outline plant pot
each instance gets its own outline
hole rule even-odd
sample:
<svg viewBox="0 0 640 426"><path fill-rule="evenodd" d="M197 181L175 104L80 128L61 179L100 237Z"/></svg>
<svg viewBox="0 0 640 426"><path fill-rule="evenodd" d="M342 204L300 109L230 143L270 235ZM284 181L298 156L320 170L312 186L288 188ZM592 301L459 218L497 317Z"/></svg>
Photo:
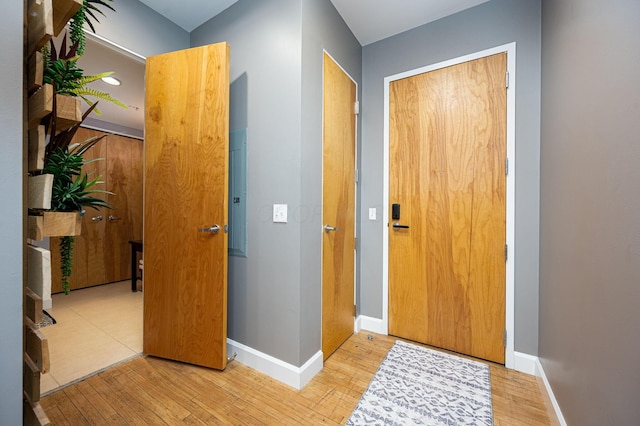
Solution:
<svg viewBox="0 0 640 426"><path fill-rule="evenodd" d="M45 237L72 236L80 235L82 227L82 219L78 211L74 212L45 212L41 215L29 215L28 220L28 226L27 237L33 240L41 240Z"/></svg>

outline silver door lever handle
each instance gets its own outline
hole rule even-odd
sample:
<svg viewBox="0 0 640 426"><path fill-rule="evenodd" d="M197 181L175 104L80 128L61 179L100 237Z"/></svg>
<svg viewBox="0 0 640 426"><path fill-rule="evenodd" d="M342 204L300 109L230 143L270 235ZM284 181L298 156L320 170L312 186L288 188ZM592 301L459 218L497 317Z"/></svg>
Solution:
<svg viewBox="0 0 640 426"><path fill-rule="evenodd" d="M220 230L220 228L218 225L214 225L208 228L200 228L199 227L198 232L207 233L217 234Z"/></svg>
<svg viewBox="0 0 640 426"><path fill-rule="evenodd" d="M335 231L333 232L339 231L339 228L330 226L331 225L325 225L324 227L324 231L327 232L328 232Z"/></svg>
<svg viewBox="0 0 640 426"><path fill-rule="evenodd" d="M92 216L91 221L98 222L103 220L103 216L101 215L97 216L93 217Z"/></svg>
<svg viewBox="0 0 640 426"><path fill-rule="evenodd" d="M108 218L109 221L112 221L121 220L121 217L118 217L110 215Z"/></svg>

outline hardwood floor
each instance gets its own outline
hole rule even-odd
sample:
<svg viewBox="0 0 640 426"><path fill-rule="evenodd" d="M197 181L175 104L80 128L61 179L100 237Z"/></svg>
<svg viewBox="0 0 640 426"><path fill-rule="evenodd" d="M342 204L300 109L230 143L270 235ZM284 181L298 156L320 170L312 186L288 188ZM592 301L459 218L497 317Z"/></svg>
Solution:
<svg viewBox="0 0 640 426"><path fill-rule="evenodd" d="M396 338L375 334L373 340L367 340L367 331L353 336L326 361L323 370L303 389L298 391L237 362L230 363L225 371L221 372L150 357L140 357L119 365L54 393L40 401L53 425L122 425L226 424L241 425L272 424L287 425L343 424L348 418ZM535 377L490 364L495 425L552 425L540 389Z"/></svg>

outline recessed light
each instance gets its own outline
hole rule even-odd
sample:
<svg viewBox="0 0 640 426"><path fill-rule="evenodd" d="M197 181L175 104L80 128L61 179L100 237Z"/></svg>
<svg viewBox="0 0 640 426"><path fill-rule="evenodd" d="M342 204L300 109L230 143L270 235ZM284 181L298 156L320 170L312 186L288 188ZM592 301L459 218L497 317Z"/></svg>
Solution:
<svg viewBox="0 0 640 426"><path fill-rule="evenodd" d="M116 78L109 76L105 77L103 77L102 80L103 81L108 84L115 86L117 86L121 85L121 81Z"/></svg>

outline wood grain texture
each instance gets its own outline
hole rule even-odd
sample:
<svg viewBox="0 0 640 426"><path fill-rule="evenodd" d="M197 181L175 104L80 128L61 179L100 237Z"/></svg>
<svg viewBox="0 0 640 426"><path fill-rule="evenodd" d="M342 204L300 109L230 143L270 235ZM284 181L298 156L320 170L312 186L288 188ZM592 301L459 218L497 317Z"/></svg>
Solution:
<svg viewBox="0 0 640 426"><path fill-rule="evenodd" d="M37 51L29 58L27 70L27 90L29 94L31 94L41 87L43 83L44 69L44 65L43 54L39 51Z"/></svg>
<svg viewBox="0 0 640 426"><path fill-rule="evenodd" d="M506 144L506 54L499 54L392 82L390 89L390 202L401 204L401 224L409 225L411 229L389 230L389 327L391 334L501 363L504 359L503 335L505 327L505 266L504 251L506 235L505 172Z"/></svg>
<svg viewBox="0 0 640 426"><path fill-rule="evenodd" d="M41 174L43 175L28 176L28 195L27 206L31 209L44 209L46 210L51 209L51 205L52 191L54 175L50 174Z"/></svg>
<svg viewBox="0 0 640 426"><path fill-rule="evenodd" d="M29 3L27 18L27 57L36 51L40 50L50 40L53 35L54 30L53 25L53 11L52 0L40 0Z"/></svg>
<svg viewBox="0 0 640 426"><path fill-rule="evenodd" d="M88 209L82 220L83 232L76 238L74 246L73 271L70 281L72 290L130 279L130 240L142 239L142 142L138 140L80 127L73 142L80 142L92 137L108 135L85 154L85 160L102 159L88 163L82 170L92 176L102 176L102 183L95 188L111 191L113 195L98 195L111 203L114 209ZM55 253L53 259L54 268L53 277L55 284L52 292L57 293L62 291L60 280L59 254ZM52 239L52 245L59 245L59 239Z"/></svg>
<svg viewBox="0 0 640 426"><path fill-rule="evenodd" d="M25 302L24 306L25 312L25 316L31 320L35 324L42 322L42 309L43 303L42 298L30 289L25 287L24 292Z"/></svg>
<svg viewBox="0 0 640 426"><path fill-rule="evenodd" d="M45 237L54 236L77 235L81 232L82 226L82 221L77 212L55 212L47 211L40 215L29 215L27 221L27 238L34 240L41 240Z"/></svg>
<svg viewBox="0 0 640 426"><path fill-rule="evenodd" d="M73 17L83 4L83 0L53 0L53 33L54 37L57 37L69 20Z"/></svg>
<svg viewBox="0 0 640 426"><path fill-rule="evenodd" d="M314 377L304 389L298 391L239 363L232 363L222 372L150 357L140 357L115 367L43 398L41 403L55 424L220 424L343 425L347 420L394 341L393 337L372 334L373 339L368 341L366 331L350 337L324 364L324 369ZM534 377L490 363L494 419L495 426L551 425L543 400L541 391Z"/></svg>
<svg viewBox="0 0 640 426"><path fill-rule="evenodd" d="M116 135L109 135L105 140L107 147L106 174L105 178L108 191L113 192L107 198L113 209L105 212L105 220L106 226L104 238L104 245L108 249L104 250L105 264L105 282L115 282L130 278L130 246L128 242L133 239L133 231L131 218L131 199L134 195L132 191L133 184L131 179L133 158L132 157L132 147L139 142L132 139ZM142 216L142 210L137 211Z"/></svg>
<svg viewBox="0 0 640 426"><path fill-rule="evenodd" d="M46 138L45 127L42 125L38 125L28 130L28 171L31 172L42 170L44 167L44 162L46 143Z"/></svg>
<svg viewBox="0 0 640 426"><path fill-rule="evenodd" d="M106 283L105 277L104 246L104 239L106 220L110 210L104 209L97 210L88 208L81 219L82 232L75 237L72 260L72 274L69 279L71 290L89 287ZM90 177L105 176L106 165L105 160L107 153L106 143L103 139L87 151L84 155L85 160L103 159L96 161L92 161L82 167L83 173L87 173ZM52 294L62 292L59 248L60 238L52 238L50 242L52 257ZM100 136L104 133L98 131L84 128L79 128L71 143L78 143L93 137ZM93 187L98 190L105 190L106 186L103 182ZM102 216L103 220L91 220Z"/></svg>
<svg viewBox="0 0 640 426"><path fill-rule="evenodd" d="M42 118L53 112L53 86L49 84L45 84L41 87L30 96L28 100L28 128L30 129L39 125Z"/></svg>
<svg viewBox="0 0 640 426"><path fill-rule="evenodd" d="M81 98L56 94L56 130L61 131L65 130L81 122L82 121Z"/></svg>
<svg viewBox="0 0 640 426"><path fill-rule="evenodd" d="M48 345L48 340L40 331L32 321L25 317L24 323L25 335L25 352L36 366L41 373L47 373L50 368L50 361Z"/></svg>
<svg viewBox="0 0 640 426"><path fill-rule="evenodd" d="M28 399L32 402L38 402L40 399L40 378L41 374L40 371L33 361L27 356L25 356L23 366L23 386L24 392Z"/></svg>
<svg viewBox="0 0 640 426"><path fill-rule="evenodd" d="M324 359L328 358L353 332L354 325L355 203L355 163L356 123L355 109L356 95L356 85L342 69L325 53L324 58L323 188L323 224L338 228L338 231L323 232L322 249L322 347Z"/></svg>
<svg viewBox="0 0 640 426"><path fill-rule="evenodd" d="M199 232L198 229L216 224L222 229L227 222L228 207L229 95L229 48L226 42L147 58L146 67L144 232L144 353L220 369L226 366L227 294L227 234L221 230L217 235Z"/></svg>

